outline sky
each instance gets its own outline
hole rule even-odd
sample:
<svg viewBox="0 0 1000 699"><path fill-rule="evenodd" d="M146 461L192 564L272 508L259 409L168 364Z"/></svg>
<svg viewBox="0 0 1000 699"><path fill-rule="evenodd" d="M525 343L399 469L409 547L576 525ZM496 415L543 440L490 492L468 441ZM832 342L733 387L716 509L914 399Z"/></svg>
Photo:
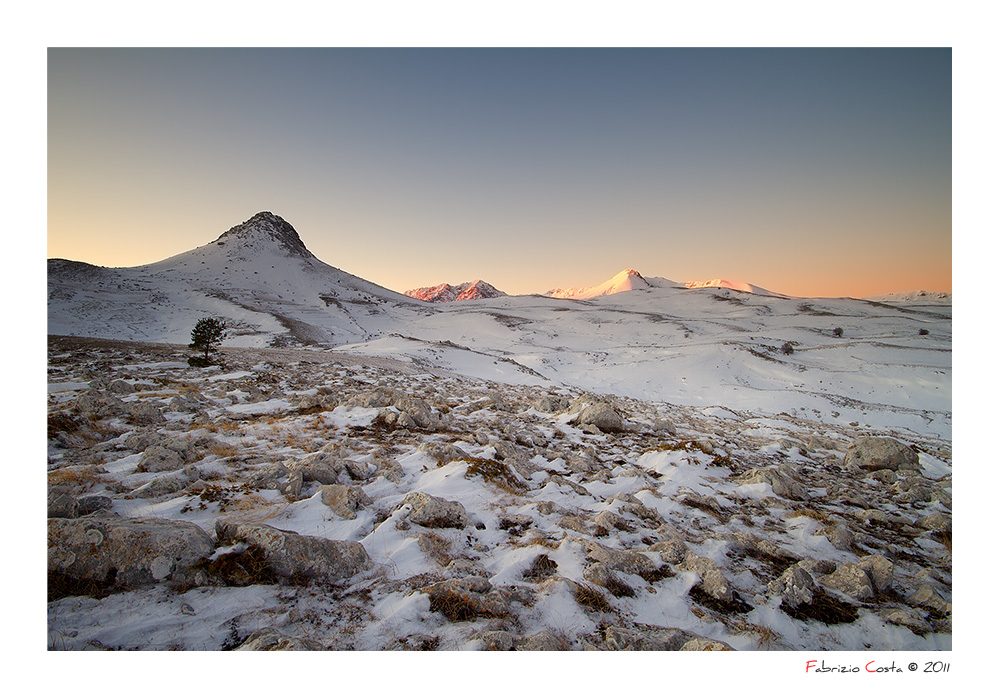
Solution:
<svg viewBox="0 0 1000 699"><path fill-rule="evenodd" d="M308 248L324 262L397 291L482 278L507 293L542 293L552 288L597 285L625 268L682 282L726 277L796 296L867 296L906 290L952 291L952 52L950 48L706 49L684 48L422 49L48 48L47 255L107 266L130 266L154 262L209 242L259 211L269 210L291 222Z"/></svg>

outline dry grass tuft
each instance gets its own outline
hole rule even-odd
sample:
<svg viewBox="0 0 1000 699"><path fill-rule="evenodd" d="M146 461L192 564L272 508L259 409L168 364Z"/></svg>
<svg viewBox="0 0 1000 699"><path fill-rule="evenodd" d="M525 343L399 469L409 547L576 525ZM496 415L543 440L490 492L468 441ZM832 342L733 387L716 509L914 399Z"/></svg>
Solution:
<svg viewBox="0 0 1000 699"><path fill-rule="evenodd" d="M581 606L603 612L611 612L613 608L603 593L598 589L589 585L578 583L575 590L574 595L575 599Z"/></svg>
<svg viewBox="0 0 1000 699"><path fill-rule="evenodd" d="M95 465L78 467L66 467L48 472L47 481L49 486L62 485L74 485L84 487L90 487L99 482L106 481L105 475L107 471L99 466Z"/></svg>
<svg viewBox="0 0 1000 699"><path fill-rule="evenodd" d="M741 618L722 618L731 634L753 637L759 650L782 650L789 649L788 644L783 641L780 634L769 627L751 623Z"/></svg>

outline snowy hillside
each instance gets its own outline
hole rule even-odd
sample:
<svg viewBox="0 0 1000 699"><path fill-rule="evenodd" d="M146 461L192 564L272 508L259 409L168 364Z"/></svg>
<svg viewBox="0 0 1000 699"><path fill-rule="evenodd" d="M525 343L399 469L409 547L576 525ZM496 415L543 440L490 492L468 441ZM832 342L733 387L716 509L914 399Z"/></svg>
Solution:
<svg viewBox="0 0 1000 699"><path fill-rule="evenodd" d="M206 315L223 318L230 328L228 345L258 347L293 344L337 344L368 339L393 329L399 321L431 312L421 303L325 264L310 253L292 226L275 214L261 212L205 245L154 264L128 268L104 268L62 260L48 261L48 334L77 335L187 344L195 320Z"/></svg>
<svg viewBox="0 0 1000 699"><path fill-rule="evenodd" d="M405 292L406 296L429 302L440 303L501 297L507 295L481 279L463 283L453 286L447 283L434 286L409 290Z"/></svg>

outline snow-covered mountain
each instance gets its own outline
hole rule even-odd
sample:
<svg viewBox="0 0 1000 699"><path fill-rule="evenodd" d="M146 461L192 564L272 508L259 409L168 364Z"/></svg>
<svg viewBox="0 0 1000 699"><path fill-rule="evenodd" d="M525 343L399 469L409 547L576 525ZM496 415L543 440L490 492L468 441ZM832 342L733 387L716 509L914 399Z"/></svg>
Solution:
<svg viewBox="0 0 1000 699"><path fill-rule="evenodd" d="M661 278L645 278L638 271L629 268L620 272L601 284L589 287L576 287L567 289L555 288L543 294L552 298L581 300L614 294L626 291L675 286L674 282Z"/></svg>
<svg viewBox="0 0 1000 699"><path fill-rule="evenodd" d="M684 286L689 289L704 288L718 288L727 289L749 293L788 298L786 295L777 293L755 285L742 281L735 281L724 279L713 279L704 281L687 281Z"/></svg>
<svg viewBox="0 0 1000 699"><path fill-rule="evenodd" d="M502 297L508 295L482 280L476 280L463 283L454 286L446 283L435 286L412 289L403 293L407 296L428 302L445 303L459 301Z"/></svg>
<svg viewBox="0 0 1000 699"><path fill-rule="evenodd" d="M308 250L293 227L280 216L264 211L227 231L208 244L152 264L125 268L108 268L59 259L48 261L48 334L87 336L178 343L186 343L196 319L206 316L222 317L230 327L228 345L255 347L288 344L338 344L362 341L393 331L402 319L433 312L426 305L321 262Z"/></svg>

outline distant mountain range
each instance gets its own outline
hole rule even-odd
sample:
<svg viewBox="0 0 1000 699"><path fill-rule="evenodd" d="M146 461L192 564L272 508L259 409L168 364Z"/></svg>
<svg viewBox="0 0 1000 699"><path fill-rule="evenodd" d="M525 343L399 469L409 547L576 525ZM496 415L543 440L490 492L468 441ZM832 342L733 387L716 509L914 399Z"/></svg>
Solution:
<svg viewBox="0 0 1000 699"><path fill-rule="evenodd" d="M435 286L408 290L404 295L429 302L440 303L502 297L508 295L482 280L476 280L452 286L446 283Z"/></svg>
<svg viewBox="0 0 1000 699"><path fill-rule="evenodd" d="M48 333L55 334L187 344L194 322L206 316L224 318L229 328L227 345L253 347L293 345L334 346L362 343L394 334L413 335L424 331L426 317L466 306L452 302L479 299L471 308L477 312L490 299L501 299L496 303L537 303L539 296L510 297L483 280L416 289L400 294L326 264L311 253L290 223L270 212L260 212L207 244L150 265L110 268L55 258L48 261ZM766 297L790 298L748 283L721 279L680 284L665 278L644 276L634 269L625 269L597 286L549 290L547 304L563 300L601 299L613 296L619 305L635 306L654 296L667 304L704 289L716 288ZM899 305L950 304L951 294L912 292L870 299Z"/></svg>

